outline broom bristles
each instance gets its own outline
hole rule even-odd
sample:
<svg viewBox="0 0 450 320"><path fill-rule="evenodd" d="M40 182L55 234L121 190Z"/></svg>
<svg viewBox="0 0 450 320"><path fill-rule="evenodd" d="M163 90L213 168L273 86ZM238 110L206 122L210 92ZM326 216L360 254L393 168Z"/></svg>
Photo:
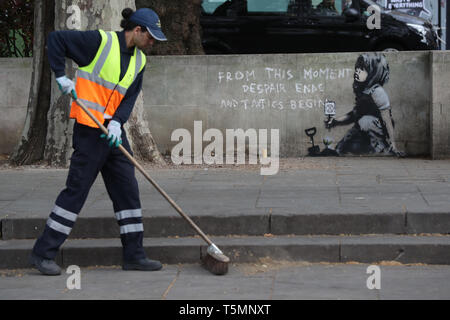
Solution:
<svg viewBox="0 0 450 320"><path fill-rule="evenodd" d="M212 273L216 275L223 275L227 273L228 272L228 268L229 258L224 255L222 256L220 260L216 259L216 258L209 254L206 254L202 259L202 263L203 267Z"/></svg>

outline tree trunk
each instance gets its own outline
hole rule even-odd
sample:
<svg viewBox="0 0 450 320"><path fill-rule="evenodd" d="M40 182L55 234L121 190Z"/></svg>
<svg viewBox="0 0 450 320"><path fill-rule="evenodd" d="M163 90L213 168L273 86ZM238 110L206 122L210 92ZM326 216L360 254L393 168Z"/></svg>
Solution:
<svg viewBox="0 0 450 320"><path fill-rule="evenodd" d="M51 92L50 107L47 116L47 120L48 126L45 144L45 148L43 158L49 165L67 167L72 151L71 144L74 120L69 119L71 98L66 95L62 95L56 84L54 73L52 71L51 82ZM67 12L66 1L57 1L55 7L54 30L67 30L67 22L70 15ZM66 60L66 73L67 77L74 79L77 67L75 63L68 59Z"/></svg>
<svg viewBox="0 0 450 320"><path fill-rule="evenodd" d="M54 22L55 30L79 29L84 30L91 30L100 29L116 31L120 30L121 13L124 8L128 7L135 9L134 0L113 0L109 1L75 0L49 1L36 1L35 54L33 66L34 70L27 119L22 139L13 158L13 163L20 164L30 164L39 160L46 160L50 165L67 166L72 151L71 146L73 122L69 117L71 99L67 96L62 96L55 82L54 75L50 70L47 56L43 53L44 42L50 29L44 34L43 29L44 21ZM134 147L136 156L143 160L154 161L160 164L165 163L159 152L149 129L143 108L143 99L142 93L137 101L130 119L129 130L128 134L130 142ZM74 80L77 65L69 60L66 64L66 75ZM44 10L55 13L53 18L42 17Z"/></svg>
<svg viewBox="0 0 450 320"><path fill-rule="evenodd" d="M153 162L162 165L167 164L161 155L150 131L148 122L145 115L143 104L143 95L141 91L128 121L124 126L127 133L127 136L136 159Z"/></svg>
<svg viewBox="0 0 450 320"><path fill-rule="evenodd" d="M161 55L202 55L204 52L201 42L201 31L200 22L201 6L202 0L136 0L136 8L148 7L156 11L160 18L163 31L168 39L166 42L156 42L150 54Z"/></svg>
<svg viewBox="0 0 450 320"><path fill-rule="evenodd" d="M53 30L54 12L54 0L45 1L43 0L36 0L34 6L34 33L33 56L33 65L26 120L20 141L13 152L10 158L10 162L15 165L30 164L43 159L45 140L47 130L47 120L46 118L50 103L51 71L45 51L45 46L47 35Z"/></svg>

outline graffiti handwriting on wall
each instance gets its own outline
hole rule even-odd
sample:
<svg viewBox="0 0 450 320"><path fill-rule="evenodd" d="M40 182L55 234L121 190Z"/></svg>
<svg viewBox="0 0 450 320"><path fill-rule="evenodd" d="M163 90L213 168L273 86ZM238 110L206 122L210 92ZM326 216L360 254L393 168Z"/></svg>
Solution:
<svg viewBox="0 0 450 320"><path fill-rule="evenodd" d="M308 67L297 70L287 69L272 67L266 67L261 69L257 69L232 71L219 71L217 75L217 81L220 86L235 86L239 92L236 92L235 97L226 97L221 99L219 103L220 108L229 109L239 109L259 111L272 109L281 111L292 110L305 110L317 108L323 108L325 102L326 82L331 81L337 81L351 78L353 73L353 69L347 68L341 68L337 69L325 67L317 69Z"/></svg>

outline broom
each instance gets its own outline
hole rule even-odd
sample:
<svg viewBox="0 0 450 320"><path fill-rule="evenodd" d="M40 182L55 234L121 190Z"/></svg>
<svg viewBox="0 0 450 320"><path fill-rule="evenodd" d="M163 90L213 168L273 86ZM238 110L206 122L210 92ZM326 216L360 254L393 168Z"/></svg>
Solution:
<svg viewBox="0 0 450 320"><path fill-rule="evenodd" d="M208 244L207 253L206 255L202 257L202 264L207 270L216 275L223 275L227 273L230 260L206 235L192 220L189 216L186 215L183 211L169 196L150 176L144 169L131 155L122 145L119 145L119 149L158 191L171 205L194 229L203 239ZM99 127L106 135L108 135L108 131L88 109L84 104L75 97L72 92L72 97L83 110Z"/></svg>

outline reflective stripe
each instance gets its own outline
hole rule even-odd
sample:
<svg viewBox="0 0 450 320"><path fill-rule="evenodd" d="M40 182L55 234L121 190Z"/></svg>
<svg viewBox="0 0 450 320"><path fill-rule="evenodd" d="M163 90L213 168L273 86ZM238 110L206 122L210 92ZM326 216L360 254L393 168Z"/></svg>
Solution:
<svg viewBox="0 0 450 320"><path fill-rule="evenodd" d="M137 77L140 69L142 65L142 55L140 51L140 50L135 49L137 50L136 59L136 61L135 65L136 65L134 77L133 81L136 80Z"/></svg>
<svg viewBox="0 0 450 320"><path fill-rule="evenodd" d="M117 91L124 96L125 96L125 95L127 91L127 89L119 85L117 85L116 90Z"/></svg>
<svg viewBox="0 0 450 320"><path fill-rule="evenodd" d="M101 69L102 69L111 50L112 46L112 36L110 32L108 32L106 33L107 37L107 42L93 70L93 74L100 74Z"/></svg>
<svg viewBox="0 0 450 320"><path fill-rule="evenodd" d="M117 220L122 220L128 218L133 218L142 217L142 210L140 209L133 209L129 210L123 210L115 213Z"/></svg>
<svg viewBox="0 0 450 320"><path fill-rule="evenodd" d="M70 234L71 228L63 225L57 222L50 218L47 221L47 225L52 229L58 232L68 235Z"/></svg>
<svg viewBox="0 0 450 320"><path fill-rule="evenodd" d="M77 99L84 103L87 108L104 113L105 109L106 108L98 104L87 100L81 99Z"/></svg>
<svg viewBox="0 0 450 320"><path fill-rule="evenodd" d="M113 83L103 79L96 75L88 73L88 72L80 70L78 70L77 76L84 79L91 81L100 85L108 89L118 91L121 95L125 96L127 89L117 84L117 85Z"/></svg>
<svg viewBox="0 0 450 320"><path fill-rule="evenodd" d="M77 77L83 78L96 83L108 89L113 90L115 89L116 84L113 83L103 79L98 76L94 74L91 74L87 72L82 70L78 70L77 73Z"/></svg>
<svg viewBox="0 0 450 320"><path fill-rule="evenodd" d="M120 227L120 234L125 234L135 232L143 232L143 224L141 223L139 224L132 224L121 226Z"/></svg>
<svg viewBox="0 0 450 320"><path fill-rule="evenodd" d="M60 207L56 205L55 206L52 211L52 212L59 216L68 220L71 221L75 222L77 218L77 214L71 212Z"/></svg>

